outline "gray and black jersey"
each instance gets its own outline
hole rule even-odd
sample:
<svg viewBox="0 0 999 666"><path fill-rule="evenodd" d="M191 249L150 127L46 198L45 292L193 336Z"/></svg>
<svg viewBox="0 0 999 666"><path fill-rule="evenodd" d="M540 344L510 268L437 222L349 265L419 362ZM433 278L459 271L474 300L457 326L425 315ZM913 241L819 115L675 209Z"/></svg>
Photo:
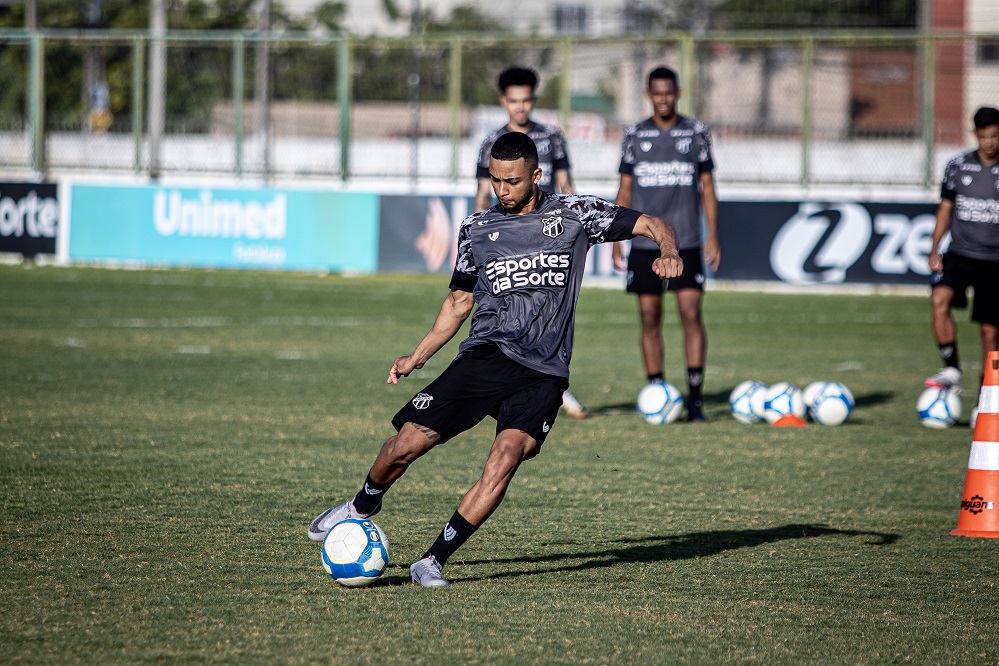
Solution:
<svg viewBox="0 0 999 666"><path fill-rule="evenodd" d="M473 292L477 308L472 317L469 336L460 346L460 352L484 343L494 343L509 357L527 367L555 376L568 377L573 342L574 312L583 276L587 251L593 244L630 239L640 213L593 196L543 193L536 209L524 215L506 213L499 204L472 214L461 222L458 238L458 252L450 288Z"/></svg>
<svg viewBox="0 0 999 666"><path fill-rule="evenodd" d="M697 248L701 243L701 207L700 174L713 170L710 133L706 125L697 120L681 116L669 130L662 130L649 118L627 129L624 135L619 173L633 176L630 207L669 222L676 228L678 249ZM639 249L659 249L654 242L644 237L634 239L633 247Z"/></svg>
<svg viewBox="0 0 999 666"><path fill-rule="evenodd" d="M954 205L951 221L951 242L948 250L966 257L988 261L999 262L999 163L990 167L982 164L975 150L955 157L946 166L941 188L941 198L952 201Z"/></svg>
<svg viewBox="0 0 999 666"><path fill-rule="evenodd" d="M538 150L539 166L543 172L538 186L545 192L555 192L554 172L560 170L568 170L570 166L567 149L567 142L561 130L557 127L532 121L531 129L527 134L534 142ZM479 153L476 174L477 179L489 179L490 152L493 145L499 137L512 131L505 125L490 133L481 145Z"/></svg>

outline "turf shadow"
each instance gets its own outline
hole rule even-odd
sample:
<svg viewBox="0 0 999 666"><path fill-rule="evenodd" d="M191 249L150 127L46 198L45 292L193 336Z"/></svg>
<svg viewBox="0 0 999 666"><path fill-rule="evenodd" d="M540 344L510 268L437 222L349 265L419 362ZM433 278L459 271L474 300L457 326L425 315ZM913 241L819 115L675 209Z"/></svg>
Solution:
<svg viewBox="0 0 999 666"><path fill-rule="evenodd" d="M872 546L892 545L900 538L899 534L837 529L822 525L790 524L773 528L738 530L720 530L669 536L652 536L640 539L622 539L611 542L620 546L594 550L592 546L580 544L580 550L537 556L526 556L503 559L467 560L461 562L466 565L508 563L561 564L529 571L509 571L481 577L461 577L462 581L484 580L550 573L580 571L632 563L670 561L709 557L725 552L788 540L807 539L829 536L870 537L866 544ZM577 563L569 563L573 560L582 560Z"/></svg>

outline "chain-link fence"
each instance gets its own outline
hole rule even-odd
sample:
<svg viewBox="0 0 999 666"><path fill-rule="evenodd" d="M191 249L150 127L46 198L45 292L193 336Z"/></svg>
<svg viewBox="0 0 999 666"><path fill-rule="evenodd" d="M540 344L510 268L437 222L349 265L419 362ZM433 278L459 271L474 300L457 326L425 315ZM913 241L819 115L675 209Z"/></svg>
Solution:
<svg viewBox="0 0 999 666"><path fill-rule="evenodd" d="M150 86L153 42L145 32L0 31L0 170L10 173L113 172L165 175L204 174L271 179L314 178L472 181L479 142L488 131L507 122L495 85L498 73L512 63L536 68L541 78L535 118L565 127L577 182L614 182L623 129L652 112L644 93L646 73L656 65L672 66L681 76L681 111L707 122L714 136L718 181L725 183L809 185L932 186L950 155L970 145L970 117L978 106L999 104L999 35L886 33L672 35L655 39L559 39L448 36L400 39L249 33L168 33L165 39L165 86ZM162 127L150 127L153 106L162 109Z"/></svg>

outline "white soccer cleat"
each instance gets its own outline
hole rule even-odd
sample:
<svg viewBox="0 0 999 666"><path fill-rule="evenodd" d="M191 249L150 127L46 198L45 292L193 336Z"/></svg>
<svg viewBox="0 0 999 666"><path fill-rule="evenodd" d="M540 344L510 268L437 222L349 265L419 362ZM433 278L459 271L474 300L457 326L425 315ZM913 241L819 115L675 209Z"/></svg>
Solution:
<svg viewBox="0 0 999 666"><path fill-rule="evenodd" d="M432 588L445 587L451 584L448 580L444 579L442 575L442 567L431 554L413 564L409 567L412 581L424 587Z"/></svg>
<svg viewBox="0 0 999 666"><path fill-rule="evenodd" d="M566 390L563 394L563 409L570 418L577 419L583 419L587 417L589 412L570 391Z"/></svg>
<svg viewBox="0 0 999 666"><path fill-rule="evenodd" d="M959 369L947 366L943 368L935 374L925 380L925 386L930 387L953 390L960 393L962 386L962 373Z"/></svg>
<svg viewBox="0 0 999 666"><path fill-rule="evenodd" d="M361 515L354 508L352 500L340 505L335 506L323 512L313 520L308 529L308 536L310 540L320 542L324 540L328 532L338 523L350 518L368 518L379 512L381 508L381 501L374 511L369 514Z"/></svg>

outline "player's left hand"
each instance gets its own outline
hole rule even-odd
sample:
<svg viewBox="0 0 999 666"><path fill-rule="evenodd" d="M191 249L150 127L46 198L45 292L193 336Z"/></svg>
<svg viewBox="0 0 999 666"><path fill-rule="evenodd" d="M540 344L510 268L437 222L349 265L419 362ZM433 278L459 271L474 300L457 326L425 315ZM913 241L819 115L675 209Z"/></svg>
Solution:
<svg viewBox="0 0 999 666"><path fill-rule="evenodd" d="M712 271L717 271L721 258L720 246L715 239L709 239L704 243L703 254L704 260L707 265L710 266Z"/></svg>
<svg viewBox="0 0 999 666"><path fill-rule="evenodd" d="M663 255L655 260L653 264L653 271L662 279L669 279L679 277L683 271L683 262L676 251L674 251Z"/></svg>

